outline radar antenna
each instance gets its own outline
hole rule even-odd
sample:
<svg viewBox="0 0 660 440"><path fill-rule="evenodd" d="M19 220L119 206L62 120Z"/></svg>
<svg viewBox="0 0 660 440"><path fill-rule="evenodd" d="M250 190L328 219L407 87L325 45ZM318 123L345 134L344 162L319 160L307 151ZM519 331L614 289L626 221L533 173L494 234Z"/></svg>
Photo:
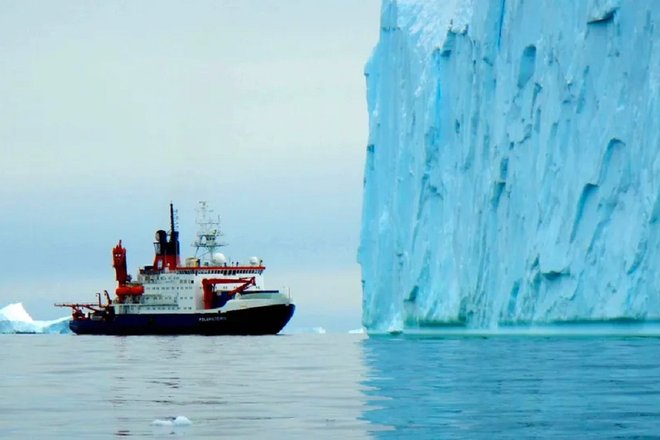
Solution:
<svg viewBox="0 0 660 440"><path fill-rule="evenodd" d="M196 248L195 257L202 259L207 258L208 260L212 259L216 249L228 245L219 239L224 235L221 231L220 226L220 216L213 217L213 211L208 205L206 201L200 201L197 210L197 216L196 221L198 228L195 241L191 245Z"/></svg>

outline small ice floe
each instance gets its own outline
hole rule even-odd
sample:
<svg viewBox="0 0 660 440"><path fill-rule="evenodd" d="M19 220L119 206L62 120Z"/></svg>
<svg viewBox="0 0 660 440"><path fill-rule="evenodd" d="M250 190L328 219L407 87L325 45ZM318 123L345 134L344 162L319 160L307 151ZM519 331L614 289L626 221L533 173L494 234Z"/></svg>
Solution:
<svg viewBox="0 0 660 440"><path fill-rule="evenodd" d="M350 330L347 332L350 334L363 334L365 333L365 329L363 328L358 328L360 329L356 329Z"/></svg>
<svg viewBox="0 0 660 440"><path fill-rule="evenodd" d="M156 419L150 424L157 429L164 432L174 432L178 430L192 425L192 423L187 417L183 416L178 416L174 417L169 417L162 419Z"/></svg>
<svg viewBox="0 0 660 440"><path fill-rule="evenodd" d="M326 332L326 330L322 327L318 326L320 327L313 327L312 330L314 333L319 334L325 334Z"/></svg>
<svg viewBox="0 0 660 440"><path fill-rule="evenodd" d="M27 333L54 333L58 334L65 333L70 333L69 326L70 315L59 319L48 321L44 321L34 320L25 309L21 303L14 303L0 308L0 334Z"/></svg>

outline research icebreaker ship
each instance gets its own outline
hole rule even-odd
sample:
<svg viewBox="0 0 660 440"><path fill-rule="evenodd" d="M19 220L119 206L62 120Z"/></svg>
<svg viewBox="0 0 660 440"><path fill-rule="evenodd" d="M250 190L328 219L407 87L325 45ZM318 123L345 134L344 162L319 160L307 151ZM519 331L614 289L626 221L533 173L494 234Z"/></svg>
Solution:
<svg viewBox="0 0 660 440"><path fill-rule="evenodd" d="M170 232L158 230L154 241L155 253L153 265L142 267L134 282L127 271L126 252L121 241L113 248L112 258L118 284L114 299L105 291L105 304L98 293L98 302L90 304L55 304L72 309L71 330L78 334L122 335L175 334L232 335L253 335L278 334L294 314L295 306L288 295L276 290L267 290L264 286L263 273L266 269L261 259L252 256L246 264L229 261L217 250L225 244L219 241L221 234L218 221L213 220L205 202L200 202L198 220L199 230L193 245L196 249L195 257L185 259L184 265L180 265L180 249L173 205L170 203Z"/></svg>

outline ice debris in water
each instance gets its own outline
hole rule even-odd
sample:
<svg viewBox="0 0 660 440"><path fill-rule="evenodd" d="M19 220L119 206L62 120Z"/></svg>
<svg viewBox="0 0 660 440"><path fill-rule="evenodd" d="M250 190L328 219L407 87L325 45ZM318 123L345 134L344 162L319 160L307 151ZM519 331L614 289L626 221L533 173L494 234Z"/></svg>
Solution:
<svg viewBox="0 0 660 440"><path fill-rule="evenodd" d="M157 419L152 422L152 425L157 426L187 426L193 424L186 416L177 416L175 417L168 417L164 419Z"/></svg>
<svg viewBox="0 0 660 440"><path fill-rule="evenodd" d="M152 422L151 425L160 430L163 430L169 432L173 432L178 429L187 427L193 424L187 417L181 415L174 417L169 417L162 419L157 419Z"/></svg>
<svg viewBox="0 0 660 440"><path fill-rule="evenodd" d="M364 328L359 328L357 329L353 329L348 331L349 334L364 334L365 331Z"/></svg>

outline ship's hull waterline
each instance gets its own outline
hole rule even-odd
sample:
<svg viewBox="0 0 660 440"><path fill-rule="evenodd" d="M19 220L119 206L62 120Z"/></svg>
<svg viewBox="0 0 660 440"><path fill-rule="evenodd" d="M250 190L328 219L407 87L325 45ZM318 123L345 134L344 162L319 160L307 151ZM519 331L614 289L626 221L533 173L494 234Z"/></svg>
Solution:
<svg viewBox="0 0 660 440"><path fill-rule="evenodd" d="M135 314L115 315L96 320L89 319L75 320L70 321L70 329L75 333L81 335L273 335L279 333L293 315L295 308L295 304L280 304L274 305L236 310L220 313L201 313Z"/></svg>

